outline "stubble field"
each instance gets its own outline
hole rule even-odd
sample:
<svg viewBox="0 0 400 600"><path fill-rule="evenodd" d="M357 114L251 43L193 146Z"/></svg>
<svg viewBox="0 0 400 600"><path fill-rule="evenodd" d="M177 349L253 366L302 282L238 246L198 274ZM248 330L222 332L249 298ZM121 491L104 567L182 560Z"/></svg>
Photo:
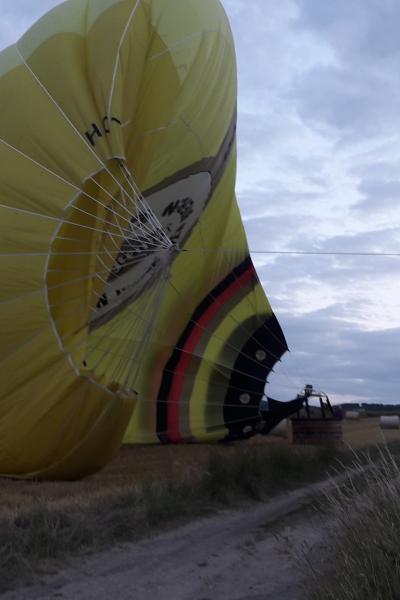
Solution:
<svg viewBox="0 0 400 600"><path fill-rule="evenodd" d="M203 445L197 444L162 446L123 446L118 455L108 466L98 473L81 481L71 482L44 482L18 481L10 479L0 479L0 515L14 514L21 508L25 509L45 499L47 505L59 508L71 506L89 507L101 499L137 485L165 480L172 481L191 481L195 483L203 477L209 465L210 457L234 460L245 448L256 447L263 451L268 449L291 448L297 453L304 454L305 461L316 449L309 446L299 446L291 444L289 440L273 436L256 436L250 440L229 445ZM400 440L400 430L380 430L378 418L363 418L357 421L343 421L343 447L358 449L388 441Z"/></svg>

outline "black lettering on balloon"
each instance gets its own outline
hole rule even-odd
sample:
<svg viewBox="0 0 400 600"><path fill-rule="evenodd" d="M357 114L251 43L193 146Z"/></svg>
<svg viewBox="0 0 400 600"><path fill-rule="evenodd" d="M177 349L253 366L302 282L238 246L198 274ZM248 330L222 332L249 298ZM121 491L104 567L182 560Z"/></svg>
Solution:
<svg viewBox="0 0 400 600"><path fill-rule="evenodd" d="M108 305L108 301L107 294L102 294L102 295L99 299L96 306L99 309L103 307Z"/></svg>
<svg viewBox="0 0 400 600"><path fill-rule="evenodd" d="M107 134L111 133L110 125L110 121L113 122L115 122L120 125L122 124L120 120L115 117L111 117L111 119L107 116L105 116L102 121L103 127L104 132Z"/></svg>
<svg viewBox="0 0 400 600"><path fill-rule="evenodd" d="M168 216L172 214L177 211L179 204L179 200L176 201L171 203L167 206L162 214L163 218L165 216Z"/></svg>
<svg viewBox="0 0 400 600"><path fill-rule="evenodd" d="M171 203L167 206L161 216L169 216L175 213L179 213L182 222L186 220L193 212L193 207L194 203L192 199L187 197L177 200Z"/></svg>
<svg viewBox="0 0 400 600"><path fill-rule="evenodd" d="M187 197L179 201L179 205L177 211L180 215L181 219L181 222L185 221L193 212L193 206L194 202L191 198Z"/></svg>
<svg viewBox="0 0 400 600"><path fill-rule="evenodd" d="M104 137L103 136L100 130L95 123L92 123L93 130L91 132L86 130L85 135L89 141L92 146L95 146L95 136L102 137Z"/></svg>
<svg viewBox="0 0 400 600"><path fill-rule="evenodd" d="M111 133L111 126L113 122L121 126L122 124L120 120L116 117L110 117L106 116L102 119L101 126L99 126L95 123L91 124L92 129L85 132L85 136L93 147L96 145L97 138L102 138L104 134L108 134L107 135Z"/></svg>

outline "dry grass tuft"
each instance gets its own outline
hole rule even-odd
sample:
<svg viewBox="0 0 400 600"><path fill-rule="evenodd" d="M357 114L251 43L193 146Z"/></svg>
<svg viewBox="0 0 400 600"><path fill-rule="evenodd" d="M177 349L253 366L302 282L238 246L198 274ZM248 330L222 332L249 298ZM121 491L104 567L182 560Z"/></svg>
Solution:
<svg viewBox="0 0 400 600"><path fill-rule="evenodd" d="M327 572L319 573L312 568L312 588L309 595L310 600L398 600L400 596L400 462L398 448L391 449L387 446L383 446L377 450L377 455L355 454L354 473L348 475L347 482L326 494L324 509L326 515L327 505L332 511L333 526L330 537L331 542L328 547L329 564Z"/></svg>

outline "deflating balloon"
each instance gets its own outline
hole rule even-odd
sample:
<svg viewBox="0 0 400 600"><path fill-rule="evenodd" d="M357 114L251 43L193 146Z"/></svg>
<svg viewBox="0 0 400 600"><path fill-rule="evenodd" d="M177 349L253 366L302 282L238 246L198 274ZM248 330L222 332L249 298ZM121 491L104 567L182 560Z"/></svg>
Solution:
<svg viewBox="0 0 400 600"><path fill-rule="evenodd" d="M287 347L252 265L234 193L235 174L236 76L234 47L228 21L218 0L68 0L44 16L13 46L0 53L0 473L23 477L76 478L100 468L116 453L124 436L127 443L211 441L248 436L258 421L258 407L268 373Z"/></svg>

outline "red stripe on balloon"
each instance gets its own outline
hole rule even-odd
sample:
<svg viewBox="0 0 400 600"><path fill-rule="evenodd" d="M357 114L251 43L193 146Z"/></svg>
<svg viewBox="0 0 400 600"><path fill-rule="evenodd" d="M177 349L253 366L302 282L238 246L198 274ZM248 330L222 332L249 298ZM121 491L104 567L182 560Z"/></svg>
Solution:
<svg viewBox="0 0 400 600"><path fill-rule="evenodd" d="M179 421L181 396L186 372L190 365L192 358L191 354L195 349L203 334L204 330L215 316L219 310L223 309L223 304L228 301L246 284L254 277L255 270L252 264L249 269L231 283L213 302L197 321L198 326L194 326L192 331L182 349L182 352L177 367L177 372L174 377L168 398L168 433L170 442L177 443L184 441L180 434Z"/></svg>

